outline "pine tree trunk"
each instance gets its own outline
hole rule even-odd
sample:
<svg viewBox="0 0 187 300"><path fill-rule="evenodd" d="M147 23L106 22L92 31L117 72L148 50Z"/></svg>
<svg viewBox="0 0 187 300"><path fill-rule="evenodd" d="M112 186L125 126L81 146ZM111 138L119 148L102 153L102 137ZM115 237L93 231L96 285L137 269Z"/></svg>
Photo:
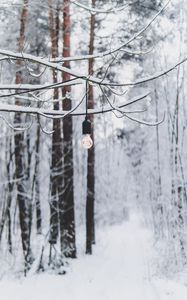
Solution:
<svg viewBox="0 0 187 300"><path fill-rule="evenodd" d="M17 200L19 211L20 226L21 230L22 246L24 254L26 270L29 266L30 262L30 243L29 220L29 213L28 206L29 200L27 195L28 193L26 185L25 173L24 164L24 133L17 132L14 137L15 149L15 175L17 183ZM18 41L18 47L20 53L23 49L25 40L25 30L27 21L28 13L28 0L24 0L24 5L21 13L20 28L20 35ZM23 83L22 73L21 69L22 63L18 59L17 63L17 67L20 68L16 74L16 84L20 84ZM17 112L15 114L14 122L18 127L22 121L21 117L21 113ZM18 99L15 100L16 105L21 105Z"/></svg>
<svg viewBox="0 0 187 300"><path fill-rule="evenodd" d="M13 162L12 156L13 158L12 151L12 137L10 136L8 141L9 143L9 149L10 155L9 153L9 158L7 158L7 169L8 187L8 191L7 204L7 208L8 226L8 238L9 252L12 253L12 226L11 213L12 195L14 185L13 180L13 174L11 174L11 169Z"/></svg>
<svg viewBox="0 0 187 300"><path fill-rule="evenodd" d="M92 254L92 246L95 242L95 229L94 212L95 190L95 174L94 170L95 164L95 150L93 146L92 148L88 150L87 173L87 190L86 213L86 253L88 254ZM90 24L90 31L89 54L93 54L94 49L95 27L95 20L96 18L94 14L91 15ZM94 106L94 99L93 86L91 85L89 86L88 97L88 108L93 110ZM93 74L94 61L95 60L91 59L89 60L88 71L89 75ZM92 125L94 125L94 115L89 116ZM96 0L92 0L92 5L94 8L96 1ZM92 138L94 142L94 130L93 132Z"/></svg>
<svg viewBox="0 0 187 300"><path fill-rule="evenodd" d="M35 151L35 165L33 179L33 184L32 188L33 200L35 200L36 210L36 224L37 234L41 234L42 232L42 215L41 211L40 194L40 181L39 177L40 159L39 155L40 151L40 130L39 121L37 124L36 134Z"/></svg>
<svg viewBox="0 0 187 300"><path fill-rule="evenodd" d="M59 228L59 188L62 187L63 182L62 177L62 152L61 129L61 123L60 119L54 119L53 122L52 148L51 176L51 190L50 213L50 235L49 242L52 244L56 244L58 236ZM52 9L52 0L49 1L50 6L49 19L50 28L51 44L51 53L53 58L58 57L59 28L59 6L57 5L55 15ZM58 89L54 89L54 101L59 99L59 93ZM58 79L57 76L57 72L53 69L53 82L56 83ZM57 101L52 105L55 110L59 110L59 102Z"/></svg>
<svg viewBox="0 0 187 300"><path fill-rule="evenodd" d="M62 254L66 257L75 258L76 256L75 226L74 199L74 185L73 181L74 177L73 164L73 147L72 143L73 133L73 126L72 117L70 116L63 120L63 141L64 149L63 147L64 157L64 178L63 193L60 197L60 228L61 248ZM70 56L70 37L71 31L70 8L70 0L64 0L63 7L63 57L67 57ZM63 110L71 110L71 100L70 98L71 88L68 86L62 89L63 102ZM70 79L70 75L64 72L63 71L62 77L63 81L67 81ZM64 67L70 68L69 62L65 62Z"/></svg>
<svg viewBox="0 0 187 300"><path fill-rule="evenodd" d="M177 214L176 226L178 230L177 235L178 236L181 249L182 256L186 263L186 258L184 242L184 224L183 211L184 191L183 184L180 178L180 182L179 180L179 130L179 125L180 107L179 103L180 97L179 74L180 70L178 70L177 77L177 91L175 109L175 154L174 158L175 168L175 186L176 188L175 207Z"/></svg>
<svg viewBox="0 0 187 300"><path fill-rule="evenodd" d="M13 186L14 186L13 182L13 178L12 171L11 173L13 163L12 154L12 137L8 135L8 139L6 145L7 152L6 153L6 160L7 182L8 182L7 187L7 191L6 189L7 196L5 199L5 203L0 224L0 241L1 243L2 236L6 221L7 221L8 227L8 238L9 252L12 253L12 239L11 222L11 218L10 209L11 211L12 198ZM9 152L8 150L9 148Z"/></svg>

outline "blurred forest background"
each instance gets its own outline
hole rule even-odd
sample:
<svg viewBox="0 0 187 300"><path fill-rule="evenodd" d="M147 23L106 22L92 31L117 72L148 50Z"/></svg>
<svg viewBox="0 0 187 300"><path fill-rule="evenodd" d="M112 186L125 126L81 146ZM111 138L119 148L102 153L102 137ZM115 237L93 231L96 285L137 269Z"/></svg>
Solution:
<svg viewBox="0 0 187 300"><path fill-rule="evenodd" d="M0 177L0 275L9 272L22 273L31 271L38 272L51 269L58 273L63 272L64 265L72 258L78 258L81 252L92 254L93 246L97 241L97 228L119 223L128 218L129 210L141 210L147 226L154 232L155 246L158 256L158 268L163 272L169 274L183 269L187 261L187 179L187 154L186 150L187 126L187 85L185 80L187 68L185 63L159 78L143 82L143 78L155 77L162 71L167 70L185 57L185 50L187 46L187 13L185 1L173 1L162 11L166 1L122 1L84 0L80 2L67 0L13 0L0 1L0 99L1 122L0 145L1 152L0 161L1 168ZM144 94L150 95L126 107L127 112L124 116L120 111L90 115L93 131L94 147L87 151L81 147L83 116L60 118L47 118L39 114L25 113L18 110L12 111L1 111L8 109L8 105L49 110L71 110L84 97L85 89L84 79L81 84L63 85L74 77L69 74L36 62L34 58L39 58L82 74L111 82L132 83L126 86L105 88L90 82L88 89L88 108L103 110L107 107L118 106ZM96 58L83 59L84 56L108 51L126 44L116 53ZM162 119L165 112L165 120L159 126L145 126L144 122L154 123ZM144 28L146 28L130 42L125 43ZM24 53L32 55L33 59L24 59ZM82 103L79 110L84 111L86 103ZM62 60L66 57L75 57L69 60Z"/></svg>

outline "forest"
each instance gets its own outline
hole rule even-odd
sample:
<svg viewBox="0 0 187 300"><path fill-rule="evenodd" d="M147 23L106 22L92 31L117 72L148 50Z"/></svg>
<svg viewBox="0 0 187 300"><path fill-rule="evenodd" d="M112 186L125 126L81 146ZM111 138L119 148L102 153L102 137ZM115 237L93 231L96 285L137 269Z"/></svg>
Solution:
<svg viewBox="0 0 187 300"><path fill-rule="evenodd" d="M187 300L187 151L187 86L186 82L187 62L187 2L183 0L46 0L0 0L0 123L2 131L0 135L0 195L0 296L4 300L47 300L51 299L82 300L89 298L95 300L155 300Z"/></svg>

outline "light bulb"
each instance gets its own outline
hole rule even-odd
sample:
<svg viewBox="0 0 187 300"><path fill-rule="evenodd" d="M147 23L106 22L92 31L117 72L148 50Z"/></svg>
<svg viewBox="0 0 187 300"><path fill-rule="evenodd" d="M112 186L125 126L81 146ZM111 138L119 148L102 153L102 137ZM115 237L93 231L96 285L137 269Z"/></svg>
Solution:
<svg viewBox="0 0 187 300"><path fill-rule="evenodd" d="M83 148L88 149L89 149L93 146L93 142L90 136L90 134L85 134L83 135L82 144Z"/></svg>

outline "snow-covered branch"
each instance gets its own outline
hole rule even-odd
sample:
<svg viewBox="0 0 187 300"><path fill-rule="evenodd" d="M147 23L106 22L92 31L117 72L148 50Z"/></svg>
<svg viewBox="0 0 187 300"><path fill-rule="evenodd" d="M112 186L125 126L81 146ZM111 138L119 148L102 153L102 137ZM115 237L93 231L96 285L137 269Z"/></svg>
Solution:
<svg viewBox="0 0 187 300"><path fill-rule="evenodd" d="M147 25L142 28L141 30L136 33L128 40L119 46L101 53L95 53L92 55L77 56L71 57L57 58L53 61L56 62L75 61L102 58L106 56L111 55L123 49L127 46L134 41L146 31L158 17L158 16L162 14L163 10L164 11L171 1L172 0L170 0L166 2L166 3L154 16L147 24Z"/></svg>
<svg viewBox="0 0 187 300"><path fill-rule="evenodd" d="M118 7L116 6L106 9L101 9L94 7L83 4L78 1L74 0L69 1L73 4L74 4L79 7L84 9L85 10L90 12L91 13L97 14L101 13L104 14L115 13L123 10L128 7L128 6L133 3L128 3L124 5Z"/></svg>
<svg viewBox="0 0 187 300"><path fill-rule="evenodd" d="M130 86L134 86L149 82L159 78L167 74L185 62L186 62L187 58L187 57L185 57L181 60L169 68L149 76L133 82L126 82L120 83L114 82L110 82L106 80L101 79L94 76L89 76L89 74L82 73L82 74L78 72L62 66L60 64L54 63L49 62L47 59L40 58L36 56L30 54L22 53L16 53L12 51L4 50L0 50L0 54L19 59L28 60L28 61L37 63L48 67L61 72L66 72L72 76L75 77L69 81L65 83L61 83L61 84L72 85L71 81L78 79L88 80L89 82L100 86L120 87ZM81 83L81 81L76 81L72 83L75 84ZM45 89L48 87L46 86L43 88ZM6 86L6 90L7 88L9 86ZM24 87L24 85L21 86Z"/></svg>
<svg viewBox="0 0 187 300"><path fill-rule="evenodd" d="M28 107L23 106L19 105L1 104L0 105L0 111L5 112L19 112L29 114L40 115L49 118L53 119L54 118L63 118L68 115L75 116L85 116L87 112L83 111L75 111L75 108L74 108L70 111L57 110ZM90 115L101 114L113 111L117 108L119 109L133 104L137 102L145 99L150 93L146 93L142 95L140 95L132 99L128 102L120 105L115 108L109 107L108 107L101 109L88 109L88 114ZM85 96L84 96L79 103L75 106L77 110L79 105L84 101Z"/></svg>
<svg viewBox="0 0 187 300"><path fill-rule="evenodd" d="M0 84L0 90L11 90L24 91L28 92L30 91L34 91L50 89L58 88L71 85L76 85L81 83L81 81L75 80L74 81L66 82L59 82L55 84L35 84ZM5 96L4 94L3 96Z"/></svg>

